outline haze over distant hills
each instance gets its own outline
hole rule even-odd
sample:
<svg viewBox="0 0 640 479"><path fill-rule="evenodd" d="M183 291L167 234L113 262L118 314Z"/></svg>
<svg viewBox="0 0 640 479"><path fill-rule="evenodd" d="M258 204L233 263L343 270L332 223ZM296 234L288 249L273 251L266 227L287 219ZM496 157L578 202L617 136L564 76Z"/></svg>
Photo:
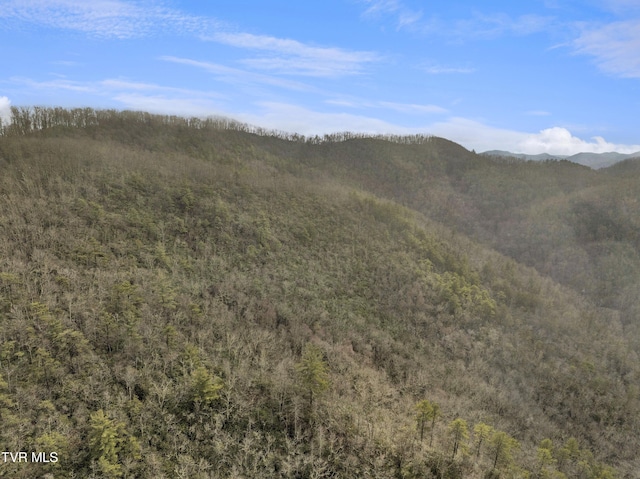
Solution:
<svg viewBox="0 0 640 479"><path fill-rule="evenodd" d="M519 153L513 153L508 151L498 150L491 150L481 153L482 155L506 157L512 157L526 160L541 161L553 159L565 159L572 162L596 169L607 167L624 160L631 158L640 157L640 151L635 153L627 154L612 152L599 153L583 152L572 155L552 155L547 153L535 154L535 155Z"/></svg>

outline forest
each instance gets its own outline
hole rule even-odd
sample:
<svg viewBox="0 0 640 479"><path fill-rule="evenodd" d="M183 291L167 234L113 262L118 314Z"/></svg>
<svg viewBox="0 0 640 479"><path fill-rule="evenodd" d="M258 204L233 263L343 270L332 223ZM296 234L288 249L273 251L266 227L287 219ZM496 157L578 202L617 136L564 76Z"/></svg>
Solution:
<svg viewBox="0 0 640 479"><path fill-rule="evenodd" d="M223 118L194 119L115 110L13 107L11 121L0 125L0 422L0 478L385 478L392 479L531 478L627 479L638 477L640 438L640 159L629 159L598 171L563 160L538 162L476 154L446 139L430 136L366 136L348 132L312 138L254 127Z"/></svg>

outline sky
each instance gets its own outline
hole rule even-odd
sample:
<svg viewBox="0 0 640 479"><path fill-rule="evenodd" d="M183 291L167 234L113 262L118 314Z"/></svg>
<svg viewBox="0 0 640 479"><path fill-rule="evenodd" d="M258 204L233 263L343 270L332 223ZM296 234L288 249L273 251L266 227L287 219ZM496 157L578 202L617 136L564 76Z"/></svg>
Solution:
<svg viewBox="0 0 640 479"><path fill-rule="evenodd" d="M109 108L186 116L224 116L257 126L308 135L347 131L376 134L427 134L448 138L478 152L497 149L519 153L568 155L580 152L640 152L640 4L640 0L419 1L415 0L90 0L0 0L0 117L6 121L10 106L51 106Z"/></svg>

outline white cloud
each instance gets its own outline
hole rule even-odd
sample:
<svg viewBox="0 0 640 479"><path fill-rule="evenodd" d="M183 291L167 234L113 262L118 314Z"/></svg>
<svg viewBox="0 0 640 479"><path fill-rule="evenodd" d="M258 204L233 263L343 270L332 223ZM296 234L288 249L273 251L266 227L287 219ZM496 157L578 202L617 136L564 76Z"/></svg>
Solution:
<svg viewBox="0 0 640 479"><path fill-rule="evenodd" d="M363 14L365 17L384 18L389 18L391 15L395 20L397 28L412 27L421 23L423 12L411 9L398 0L364 0L362 1L367 7Z"/></svg>
<svg viewBox="0 0 640 479"><path fill-rule="evenodd" d="M373 116L352 114L341 112L321 112L296 105L277 102L261 102L257 105L262 110L254 113L234 114L227 114L240 121L265 128L297 133L309 136L326 134L344 131L368 134L394 134L401 135L430 134L443 137L459 143L469 149L480 151L495 149L509 149L513 151L529 136L525 133L491 127L479 122L463 118L454 117L444 121L409 127L385 121Z"/></svg>
<svg viewBox="0 0 640 479"><path fill-rule="evenodd" d="M205 96L183 97L169 97L161 95L148 95L130 92L117 94L112 98L121 103L125 108L139 111L143 111L151 113L181 116L186 117L203 117L221 115L221 108L210 101Z"/></svg>
<svg viewBox="0 0 640 479"><path fill-rule="evenodd" d="M335 77L360 73L360 68L356 65L349 65L334 61L319 62L310 58L285 58L271 57L269 58L256 58L240 60L240 63L250 68L260 70L265 70L284 75L295 75L315 77Z"/></svg>
<svg viewBox="0 0 640 479"><path fill-rule="evenodd" d="M295 40L278 38L272 36L222 32L229 27L214 18L192 15L151 2L139 0L4 0L0 6L0 19L8 19L7 25L27 23L58 29L74 31L97 37L126 39L143 37L158 34L191 34L203 40L211 40L236 47L263 52L263 56L241 60L248 67L283 74L322 77L337 77L362 73L366 64L378 61L376 53L365 51L351 51L343 49L308 45Z"/></svg>
<svg viewBox="0 0 640 479"><path fill-rule="evenodd" d="M354 108L358 108L362 106L359 102L350 100L338 99L330 99L325 101L326 105L327 104L343 107Z"/></svg>
<svg viewBox="0 0 640 479"><path fill-rule="evenodd" d="M363 14L364 18L387 19L392 18L398 29L403 28L413 32L425 34L434 34L459 40L479 37L492 38L507 34L519 36L534 34L548 29L557 22L554 17L534 14L527 14L514 17L502 12L487 14L476 12L469 18L453 20L445 20L434 15L426 19L423 12L409 8L401 0L360 0L366 7Z"/></svg>
<svg viewBox="0 0 640 479"><path fill-rule="evenodd" d="M603 3L610 9L615 12L622 13L635 10L640 10L640 5L637 0L603 0Z"/></svg>
<svg viewBox="0 0 640 479"><path fill-rule="evenodd" d="M531 111L526 111L525 114L531 116L550 116L551 114L550 112L542 110L529 110Z"/></svg>
<svg viewBox="0 0 640 479"><path fill-rule="evenodd" d="M28 78L18 77L10 77L9 82L20 84L38 90L63 90L72 91L80 93L94 93L97 91L94 84L86 82L81 82L64 79L45 81L36 81Z"/></svg>
<svg viewBox="0 0 640 479"><path fill-rule="evenodd" d="M315 88L303 83L278 78L270 75L260 74L230 67L212 62L206 62L184 58L169 56L161 56L161 60L190 66L202 69L216 76L218 80L230 83L236 85L245 84L269 85L296 91L314 91Z"/></svg>
<svg viewBox="0 0 640 479"><path fill-rule="evenodd" d="M68 90L89 95L93 97L92 103L96 105L104 104L106 99L109 108L123 108L144 111L161 114L170 114L182 116L208 116L221 114L221 108L218 103L228 99L223 95L216 92L179 88L144 82L138 82L121 79L108 79L92 82L84 82L65 80L58 80L39 82L23 78L12 78L11 81L35 90L43 90L47 92L49 97L60 97L54 90ZM2 115L3 97L0 97L0 118ZM62 106L81 106L76 104Z"/></svg>
<svg viewBox="0 0 640 479"><path fill-rule="evenodd" d="M383 107L391 109L399 112L413 114L438 114L447 113L446 109L436 105L424 104L413 104L390 102L383 101L378 103Z"/></svg>
<svg viewBox="0 0 640 479"><path fill-rule="evenodd" d="M375 101L352 97L347 98L330 99L323 102L326 104L357 109L380 109L391 110L402 113L414 115L424 115L443 114L449 111L441 106L430 104L405 103L386 101Z"/></svg>
<svg viewBox="0 0 640 479"><path fill-rule="evenodd" d="M71 67L81 66L81 63L74 61L58 60L60 61L51 61L50 63L54 65L64 66Z"/></svg>
<svg viewBox="0 0 640 479"><path fill-rule="evenodd" d="M280 73L324 77L336 77L361 73L365 64L378 60L378 56L374 52L360 51L350 51L338 48L311 46L292 39L284 39L263 35L255 35L247 33L217 33L207 39L236 47L267 52L271 55L259 58L242 60L242 63L253 68L269 70Z"/></svg>
<svg viewBox="0 0 640 479"><path fill-rule="evenodd" d="M201 97L220 98L224 97L221 94L209 91L205 92L196 90L172 87L165 86L152 83L141 82L137 82L119 79L109 79L98 82L99 86L109 90L144 92L159 92L190 96L195 95Z"/></svg>
<svg viewBox="0 0 640 479"><path fill-rule="evenodd" d="M497 149L510 151L516 153L538 154L544 152L557 155L571 155L582 152L601 153L615 151L622 153L632 153L640 150L640 145L613 144L600 137L594 137L589 141L573 136L569 130L559 127L548 128L537 133L529 133L493 127L478 121L454 116L446 120L410 127L388 122L372 116L351 114L342 112L321 112L296 105L276 102L261 102L256 105L262 110L254 113L211 112L232 117L240 121L265 128L297 133L312 136L344 131L369 134L394 134L403 135L424 134L440 136L460 144L469 150L473 149L479 152Z"/></svg>
<svg viewBox="0 0 640 479"><path fill-rule="evenodd" d="M202 34L217 26L219 22L209 18L192 16L173 9L147 3L138 3L119 0L95 0L89 1L67 0L4 0L0 9L0 18L7 18L13 21L31 23L53 28L76 31L98 37L115 38L129 38L142 37L150 34L169 31L183 33Z"/></svg>
<svg viewBox="0 0 640 479"><path fill-rule="evenodd" d="M546 30L553 21L553 17L532 14L526 15L521 15L515 18L505 14L500 13L492 15L478 15L472 20L471 25L475 25L482 34L497 35L505 33L510 33L516 35L528 35Z"/></svg>
<svg viewBox="0 0 640 479"><path fill-rule="evenodd" d="M559 127L555 127L543 130L536 134L529 135L521 141L518 145L520 149L513 152L532 153L541 153L546 152L551 154L566 155L571 155L582 152L601 153L611 152L628 153L632 153L640 151L640 145L629 145L615 144L608 142L602 137L598 136L593 137L589 141L573 136L569 130Z"/></svg>
<svg viewBox="0 0 640 479"><path fill-rule="evenodd" d="M442 36L454 38L459 41L472 39L485 38L489 39L496 38L506 35L517 36L524 36L542 32L547 30L554 25L556 19L553 17L531 14L514 17L505 13L494 13L490 14L476 13L470 17L454 21L440 27L437 32Z"/></svg>
<svg viewBox="0 0 640 479"><path fill-rule="evenodd" d="M480 152L495 149L512 150L521 141L526 137L526 134L515 131L493 127L485 124L479 121L458 117L452 117L444 121L438 122L425 126L425 132L449 139L462 145L468 149L473 149Z"/></svg>
<svg viewBox="0 0 640 479"><path fill-rule="evenodd" d="M575 136L567 128L555 127L532 133L493 127L480 121L457 117L451 117L441 121L416 123L420 116L447 113L445 109L435 105L404 103L353 98L331 99L325 101L327 111L318 111L308 107L280 102L261 101L240 111L237 105L218 101L226 98L214 92L184 89L143 82L138 82L121 79L110 79L94 82L80 82L63 79L43 82L37 82L27 79L11 79L34 89L78 91L117 103L123 107L163 114L172 114L186 116L226 116L257 126L309 135L348 131L372 134L432 134L446 138L478 151L498 149L521 153L537 154L545 152L558 155L570 155L581 152L600 153L614 151L625 153L640 151L640 145L614 144L598 136L586 140ZM227 80L237 83L241 81L252 82L264 81L266 76L232 69L219 65L183 59L166 58L172 61L202 68L219 76L228 76ZM410 116L405 117L412 127L384 120L376 116L380 109L390 109ZM10 104L8 97L0 97L0 116L7 117ZM370 114L353 114L332 110L332 105L342 109L346 106L366 111Z"/></svg>
<svg viewBox="0 0 640 479"><path fill-rule="evenodd" d="M377 118L354 114L329 112L319 112L296 105L274 102L261 102L257 105L262 108L262 112L258 113L235 115L240 121L266 128L298 133L311 136L346 131L370 134L414 134L424 130L416 128L408 128L396 125Z"/></svg>
<svg viewBox="0 0 640 479"><path fill-rule="evenodd" d="M116 79L108 79L100 82L99 86L105 89L105 93L128 109L143 111L160 114L203 117L220 114L221 108L214 100L224 99L224 96L215 92L203 91L163 86L151 83L138 82Z"/></svg>
<svg viewBox="0 0 640 479"><path fill-rule="evenodd" d="M615 151L622 153L632 153L640 151L640 145L616 144L608 142L603 137L594 137L589 140L578 138L565 128L557 127L548 128L537 133L529 133L492 127L483 123L469 119L453 117L445 121L425 126L423 132L434 134L451 140L461 144L467 148L482 151L498 149L519 153L533 154L546 153L558 155L571 155L583 152L602 153Z"/></svg>
<svg viewBox="0 0 640 479"><path fill-rule="evenodd" d="M429 65L422 67L422 70L430 74L468 74L473 73L477 70L473 68L456 67L437 65Z"/></svg>
<svg viewBox="0 0 640 479"><path fill-rule="evenodd" d="M11 113L10 109L11 103L8 97L4 96L0 96L0 119L3 125L9 124L11 117Z"/></svg>
<svg viewBox="0 0 640 479"><path fill-rule="evenodd" d="M121 79L106 79L101 81L89 82L76 81L65 79L61 79L46 81L36 81L28 78L16 77L11 77L10 82L18 84L39 90L67 90L82 93L92 93L98 95L108 95L120 92L159 92L176 94L181 95L195 95L204 97L219 98L223 96L214 92L204 92L196 90L164 86L156 84L144 82L138 82Z"/></svg>
<svg viewBox="0 0 640 479"><path fill-rule="evenodd" d="M574 42L574 46L577 52L593 56L598 66L604 71L617 76L631 78L640 78L640 19L615 22L599 27L584 27L582 33Z"/></svg>
<svg viewBox="0 0 640 479"><path fill-rule="evenodd" d="M361 0L367 7L363 15L377 16L378 15L395 13L401 10L406 9L399 0Z"/></svg>

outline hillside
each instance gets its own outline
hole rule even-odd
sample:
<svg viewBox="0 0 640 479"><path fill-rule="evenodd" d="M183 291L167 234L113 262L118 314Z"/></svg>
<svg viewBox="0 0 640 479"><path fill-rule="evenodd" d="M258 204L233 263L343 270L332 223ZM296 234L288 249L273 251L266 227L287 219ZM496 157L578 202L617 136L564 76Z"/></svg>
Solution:
<svg viewBox="0 0 640 479"><path fill-rule="evenodd" d="M0 413L2 450L56 453L59 461L47 464L6 461L0 467L1 477L296 478L333 477L419 478L544 477L634 477L640 440L638 334L632 318L639 305L630 291L582 292L582 285L606 284L605 272L618 281L616 260L626 265L625 281L637 281L633 259L637 205L627 200L636 187L629 179L563 162L511 163L478 156L447 140L435 138L358 138L346 135L322 139L287 137L219 121L201 122L134 113L27 109L14 111L14 124L0 136ZM563 278L557 264L575 259L577 269L595 260L594 266ZM551 253L568 255L564 261L548 259ZM609 208L592 211L605 198ZM571 212L575 223L562 223ZM597 216L606 210L610 223Z"/></svg>
<svg viewBox="0 0 640 479"><path fill-rule="evenodd" d="M628 159L640 156L640 152L625 154L616 152L596 153L584 152L571 155L551 155L546 153L531 155L533 154L512 153L507 151L499 150L492 150L481 153L484 156L514 158L526 160L540 161L551 160L558 160L562 159L585 166L596 169L606 168Z"/></svg>
<svg viewBox="0 0 640 479"><path fill-rule="evenodd" d="M638 304L635 293L640 290L640 202L640 184L634 171L635 160L631 159L599 172L565 160L537 162L514 161L474 154L446 140L433 138L429 143L408 145L372 140L359 139L341 143L326 143L319 154L305 154L305 164L323 169L351 184L411 208L523 264L534 267L539 273L567 286L600 307L610 308L620 314L631 340L637 343L640 335L637 330Z"/></svg>

